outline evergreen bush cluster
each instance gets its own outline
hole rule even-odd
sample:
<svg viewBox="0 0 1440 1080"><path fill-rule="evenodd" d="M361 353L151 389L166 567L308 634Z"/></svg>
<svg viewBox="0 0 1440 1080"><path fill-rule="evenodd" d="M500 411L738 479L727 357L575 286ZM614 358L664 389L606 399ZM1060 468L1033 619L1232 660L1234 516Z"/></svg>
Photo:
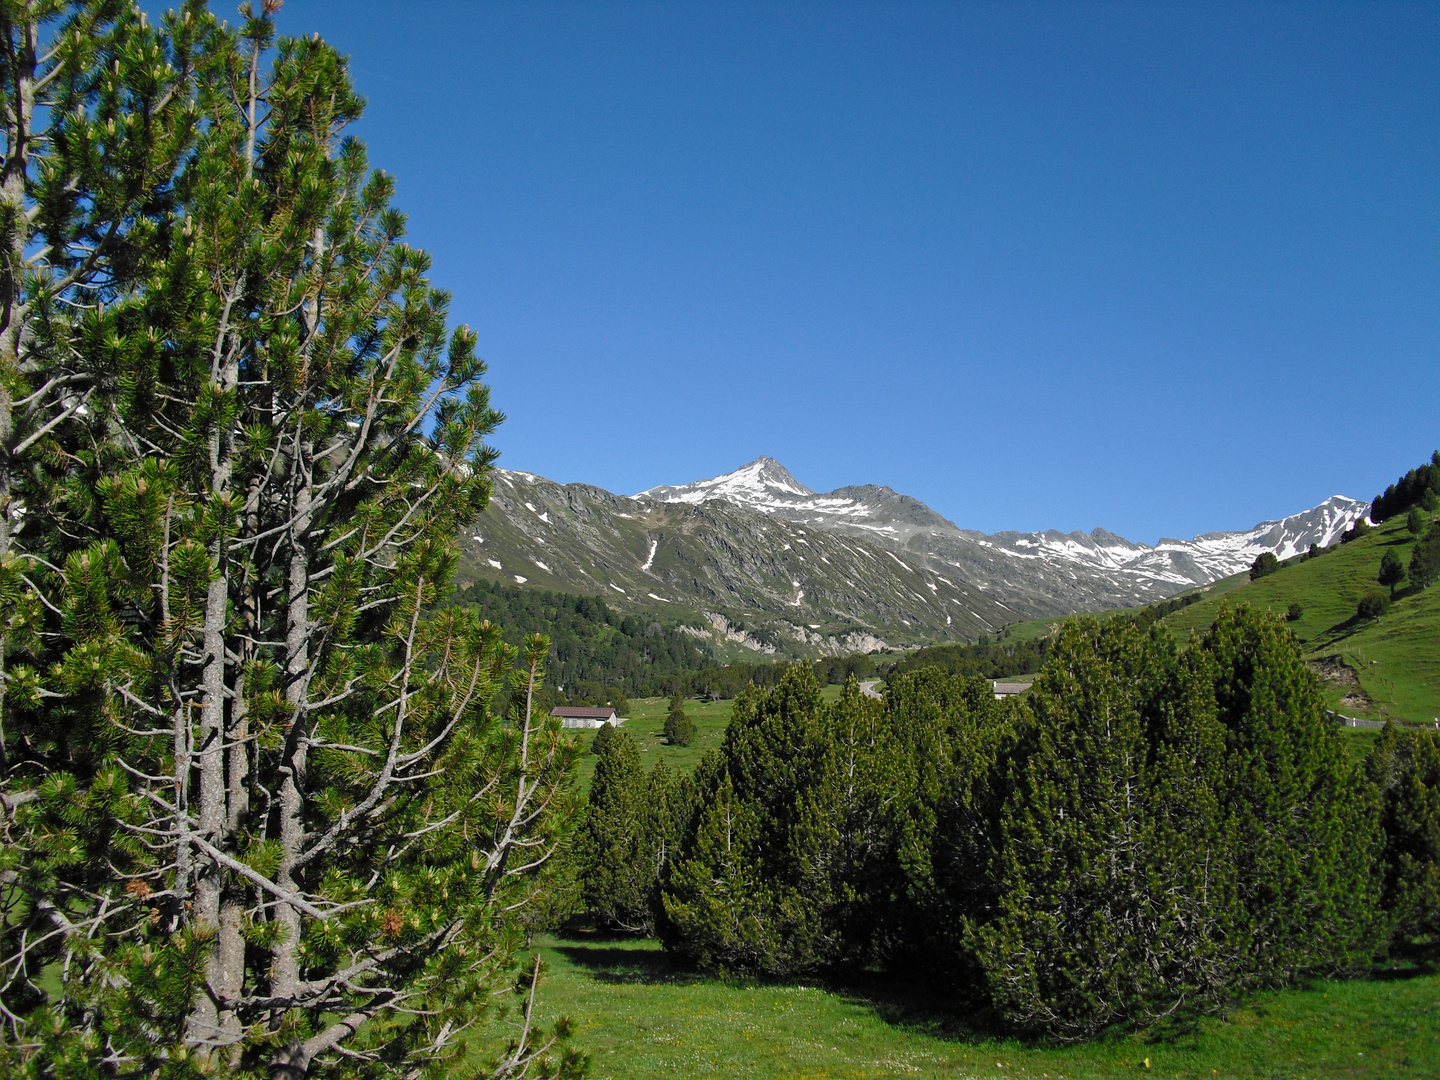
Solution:
<svg viewBox="0 0 1440 1080"><path fill-rule="evenodd" d="M1434 941L1440 870L1440 758L1430 737L1387 733L1365 769L1352 764L1338 729L1325 717L1320 687L1282 620L1224 606L1209 633L1186 648L1134 619L1072 620L1053 641L1044 668L1027 697L996 700L987 680L924 667L892 677L884 702L863 696L852 679L835 703L825 704L812 671L797 665L774 690L749 689L737 699L724 743L665 805L666 851L648 839L607 864L644 870L621 888L592 860L597 915L610 925L641 925L635 898L649 895L648 916L669 949L708 970L786 977L858 965L919 974L1020 1031L1067 1039L1217 1008L1248 990L1364 967L1392 940L1419 949ZM592 792L587 829L621 827L599 823L612 801L608 768L604 795ZM637 792L648 786L631 752L612 767Z"/></svg>
<svg viewBox="0 0 1440 1080"><path fill-rule="evenodd" d="M1279 569L1280 563L1276 555L1271 552L1264 552L1256 557L1249 571L1250 580L1255 580L1273 573Z"/></svg>

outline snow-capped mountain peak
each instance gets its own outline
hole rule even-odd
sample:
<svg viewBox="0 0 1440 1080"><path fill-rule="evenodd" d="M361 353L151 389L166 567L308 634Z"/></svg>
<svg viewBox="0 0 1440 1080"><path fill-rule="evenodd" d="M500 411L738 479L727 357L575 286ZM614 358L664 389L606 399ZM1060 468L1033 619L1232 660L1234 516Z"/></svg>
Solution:
<svg viewBox="0 0 1440 1080"><path fill-rule="evenodd" d="M667 503L699 504L713 499L804 525L872 539L883 545L950 569L980 588L1002 587L1006 592L1031 586L1049 593L1055 581L1084 571L1106 580L1119 592L1106 599L1111 604L1134 602L1204 584L1244 571L1261 552L1272 552L1283 560L1307 550L1311 545L1328 546L1368 511L1368 503L1337 495L1310 509L1242 531L1207 533L1189 540L1163 539L1153 546L1128 540L1100 527L1087 534L1055 531L987 534L961 529L920 502L884 487L863 484L820 494L799 483L779 462L765 456L729 474L685 485L656 487L631 498Z"/></svg>
<svg viewBox="0 0 1440 1080"><path fill-rule="evenodd" d="M717 477L676 486L662 485L637 494L634 499L648 498L660 502L697 504L716 499L756 509L763 509L777 502L787 503L798 497L813 496L814 492L798 482L781 463L767 456L762 456L734 471Z"/></svg>

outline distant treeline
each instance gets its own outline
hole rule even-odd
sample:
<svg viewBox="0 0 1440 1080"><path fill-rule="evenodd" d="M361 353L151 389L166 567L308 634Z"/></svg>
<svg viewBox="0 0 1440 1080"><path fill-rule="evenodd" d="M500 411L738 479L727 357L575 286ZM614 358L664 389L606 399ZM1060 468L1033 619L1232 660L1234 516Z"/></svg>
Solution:
<svg viewBox="0 0 1440 1080"><path fill-rule="evenodd" d="M1135 618L1069 619L1049 645L1046 663L1029 696L998 701L984 678L951 676L929 665L894 675L883 700L867 699L853 684L827 704L810 665L794 665L771 690L747 690L737 699L722 747L707 753L694 773L644 772L631 737L617 731L597 764L582 828L564 862L569 897L551 911L576 912L607 928L659 934L668 950L705 970L775 977L869 968L929 979L961 1013L990 1015L1014 1031L1061 1039L1217 1011L1251 990L1362 970L1385 953L1433 959L1440 944L1440 740L1386 729L1363 764L1353 761L1340 730L1325 718L1322 689L1284 623L1251 609L1222 606L1213 628L1186 647Z"/></svg>
<svg viewBox="0 0 1440 1080"><path fill-rule="evenodd" d="M503 627L507 640L516 645L526 634L541 633L552 639L547 675L547 698L574 704L613 704L623 711L629 697L669 696L677 692L690 698L731 699L751 684L764 690L776 686L789 666L786 662L742 662L721 666L704 642L651 612L619 612L602 598L528 589L481 580L457 590L449 602L476 609L479 615ZM861 655L822 659L814 663L816 678L823 684L841 684L852 675L862 680L885 675L884 657Z"/></svg>
<svg viewBox="0 0 1440 1080"><path fill-rule="evenodd" d="M1440 499L1440 449L1432 454L1431 461L1411 470L1374 499L1370 513L1371 520L1377 524L1403 513L1418 504L1428 510L1435 509L1435 500Z"/></svg>
<svg viewBox="0 0 1440 1080"><path fill-rule="evenodd" d="M455 591L451 603L475 608L481 616L504 628L505 637L514 644L533 632L547 635L552 642L546 684L551 688L563 687L563 698L572 703L621 705L614 697L652 696L686 686L691 675L719 665L698 639L645 613L624 613L614 610L601 598L514 587L482 580Z"/></svg>
<svg viewBox="0 0 1440 1080"><path fill-rule="evenodd" d="M927 647L906 655L890 665L887 674L888 679L927 667L937 667L951 675L970 677L978 676L993 680L1037 672L1043 666L1049 647L1049 638L1012 644L986 643L940 645Z"/></svg>

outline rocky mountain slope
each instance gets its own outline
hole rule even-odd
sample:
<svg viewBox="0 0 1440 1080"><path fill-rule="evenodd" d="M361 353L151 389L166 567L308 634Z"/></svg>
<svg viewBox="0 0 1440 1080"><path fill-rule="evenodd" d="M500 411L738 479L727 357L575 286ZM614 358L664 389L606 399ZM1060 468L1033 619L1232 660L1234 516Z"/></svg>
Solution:
<svg viewBox="0 0 1440 1080"><path fill-rule="evenodd" d="M1313 545L1327 546L1368 511L1368 504L1336 495L1315 508L1241 532L1214 532L1187 540L1164 539L1154 546L1134 543L1100 528L1092 532L984 533L960 528L915 499L878 486L852 486L821 494L804 487L777 461L763 457L730 474L684 486L655 488L634 497L637 502L651 500L691 504L717 499L799 524L866 539L955 571L963 580L1029 612L1045 615L1132 605L1245 571L1260 552L1271 551L1283 560Z"/></svg>
<svg viewBox="0 0 1440 1080"><path fill-rule="evenodd" d="M584 484L561 485L529 473L497 469L494 499L467 539L461 577L487 577L535 587L605 595L617 603L670 611L722 647L777 652L842 653L922 641L972 638L1018 620L1149 602L1242 571L1264 550L1283 557L1336 539L1369 505L1337 496L1311 510L1240 533L1217 533L1147 546L1098 529L1091 533L983 533L962 529L918 501L883 486L853 486L816 494L771 458L762 458L726 476L624 496Z"/></svg>

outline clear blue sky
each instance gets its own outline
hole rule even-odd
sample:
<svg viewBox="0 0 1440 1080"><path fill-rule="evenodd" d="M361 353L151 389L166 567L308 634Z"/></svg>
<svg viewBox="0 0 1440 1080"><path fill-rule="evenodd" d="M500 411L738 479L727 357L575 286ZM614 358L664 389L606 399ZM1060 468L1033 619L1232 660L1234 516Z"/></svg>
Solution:
<svg viewBox="0 0 1440 1080"><path fill-rule="evenodd" d="M289 0L278 19L283 33L320 33L347 54L369 110L358 128L376 165L396 174L412 242L434 253L434 281L454 292L454 317L476 327L506 422L496 439L505 466L625 492L717 474L769 453L814 489L874 481L916 496L966 528L1109 528L1139 541L1249 525L1343 493L1366 499L1440 445L1440 4L1278 4L513 4Z"/></svg>

